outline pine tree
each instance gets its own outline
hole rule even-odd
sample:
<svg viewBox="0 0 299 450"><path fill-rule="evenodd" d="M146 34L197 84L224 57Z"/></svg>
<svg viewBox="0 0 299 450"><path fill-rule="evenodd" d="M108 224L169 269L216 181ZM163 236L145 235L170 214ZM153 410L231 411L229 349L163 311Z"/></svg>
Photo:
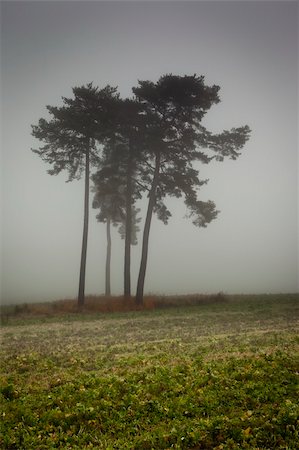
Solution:
<svg viewBox="0 0 299 450"><path fill-rule="evenodd" d="M215 158L220 161L227 157L233 159L237 158L248 137L250 131L248 126L237 128L214 135L203 127L201 123L204 116L213 104L217 104L220 100L218 95L219 87L205 85L203 76L175 76L170 74L160 78L156 84L149 81L139 81L139 86L132 89L143 109L143 115L148 118L148 126L146 136L148 149L147 153L151 166L148 176L151 180L146 218L143 232L142 253L137 287L136 300L138 304L143 303L143 295L148 253L150 227L153 213L157 212L167 223L170 213L162 202L166 195L185 196L185 203L194 224L200 227L204 227L216 217L218 212L215 208L215 204L211 201L204 202L197 199L197 189L208 181L198 179L198 170L193 168L193 163L197 161L206 164ZM209 156L209 149L214 152L213 156Z"/></svg>
<svg viewBox="0 0 299 450"><path fill-rule="evenodd" d="M118 113L115 122L115 133L109 138L104 147L102 160L99 166L111 170L111 176L117 177L119 185L122 189L125 205L124 209L125 231L124 236L125 244L124 267L124 297L131 297L131 254L132 236L136 235L136 225L134 215L136 215L135 202L141 198L143 191L147 188L141 182L144 171L144 145L145 147L144 133L146 125L145 119L142 113L141 105L137 102L131 99L126 99L118 101Z"/></svg>
<svg viewBox="0 0 299 450"><path fill-rule="evenodd" d="M105 296L111 296L111 250L112 246L111 233L111 225L118 227L122 239L126 240L126 211L125 178L123 178L115 171L110 167L104 167L91 177L94 183L93 191L95 192L93 202L93 208L100 209L100 211L96 216L98 221L106 224L107 247L106 256ZM133 206L131 212L131 230L130 245L137 245L137 234L139 230L138 224L140 220L137 216L140 210Z"/></svg>
<svg viewBox="0 0 299 450"><path fill-rule="evenodd" d="M118 96L115 88L108 86L101 90L95 87L91 83L84 86L73 88L74 98L62 98L64 105L60 107L46 106L51 117L50 120L40 119L37 125L32 126L32 135L44 143L43 147L33 150L44 161L52 165L52 169L48 170L49 175L56 175L65 169L69 175L68 181L81 178L84 172L85 185L84 202L84 219L82 245L79 282L78 303L79 307L84 306L86 264L88 229L89 207L89 188L90 166L98 164L101 145L110 134L113 127L114 106Z"/></svg>

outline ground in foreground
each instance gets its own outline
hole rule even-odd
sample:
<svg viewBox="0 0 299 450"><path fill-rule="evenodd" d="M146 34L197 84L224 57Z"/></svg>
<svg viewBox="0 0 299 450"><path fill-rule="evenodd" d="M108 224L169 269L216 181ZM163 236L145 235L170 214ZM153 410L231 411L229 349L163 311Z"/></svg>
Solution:
<svg viewBox="0 0 299 450"><path fill-rule="evenodd" d="M18 449L141 449L297 449L299 440L297 395L299 367L298 358L298 331L299 303L296 295L253 297L158 310L70 317L47 320L43 318L32 322L7 325L2 328L1 413L2 439L1 448L9 450Z"/></svg>

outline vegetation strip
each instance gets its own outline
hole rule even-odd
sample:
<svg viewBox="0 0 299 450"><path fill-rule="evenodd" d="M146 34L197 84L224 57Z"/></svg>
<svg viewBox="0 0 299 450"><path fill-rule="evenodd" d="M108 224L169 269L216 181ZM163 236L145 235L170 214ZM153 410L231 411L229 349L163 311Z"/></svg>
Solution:
<svg viewBox="0 0 299 450"><path fill-rule="evenodd" d="M1 449L11 449L155 449L296 449L298 441L298 376L299 372L298 347L298 301L296 297L285 295L209 303L157 310L98 315L92 320L84 320L64 321L60 315L57 323L36 317L35 323L3 326L1 353L2 365L1 378L2 434Z"/></svg>

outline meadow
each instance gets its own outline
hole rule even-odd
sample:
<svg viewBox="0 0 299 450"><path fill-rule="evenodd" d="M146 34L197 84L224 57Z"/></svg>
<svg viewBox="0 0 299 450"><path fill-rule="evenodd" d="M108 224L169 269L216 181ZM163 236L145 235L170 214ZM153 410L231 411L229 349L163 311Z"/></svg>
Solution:
<svg viewBox="0 0 299 450"><path fill-rule="evenodd" d="M224 449L299 449L298 420L299 339L298 334L299 305L298 294L283 295L235 296L156 298L147 299L144 308L136 311L131 303L122 308L120 299L113 299L109 307L106 300L91 299L85 310L78 312L71 301L45 305L28 305L8 308L2 310L0 395L1 411L1 448L8 450L78 449L191 449L195 450Z"/></svg>

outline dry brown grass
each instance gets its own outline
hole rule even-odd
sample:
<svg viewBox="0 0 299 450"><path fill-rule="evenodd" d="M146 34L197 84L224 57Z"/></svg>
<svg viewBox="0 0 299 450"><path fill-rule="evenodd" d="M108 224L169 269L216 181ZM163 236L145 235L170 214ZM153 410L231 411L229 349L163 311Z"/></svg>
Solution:
<svg viewBox="0 0 299 450"><path fill-rule="evenodd" d="M90 295L85 297L85 303L83 307L78 308L77 299L64 299L51 302L39 303L35 303L5 306L1 306L1 316L4 321L9 317L14 317L14 316L27 318L31 316L41 316L50 317L70 314L83 313L109 313L148 310L181 306L189 306L208 303L222 302L228 299L224 294L220 293L213 295L205 295L201 294L191 295L164 296L150 295L144 297L144 301L142 305L136 305L134 297L126 298L122 296L109 296L111 297Z"/></svg>

